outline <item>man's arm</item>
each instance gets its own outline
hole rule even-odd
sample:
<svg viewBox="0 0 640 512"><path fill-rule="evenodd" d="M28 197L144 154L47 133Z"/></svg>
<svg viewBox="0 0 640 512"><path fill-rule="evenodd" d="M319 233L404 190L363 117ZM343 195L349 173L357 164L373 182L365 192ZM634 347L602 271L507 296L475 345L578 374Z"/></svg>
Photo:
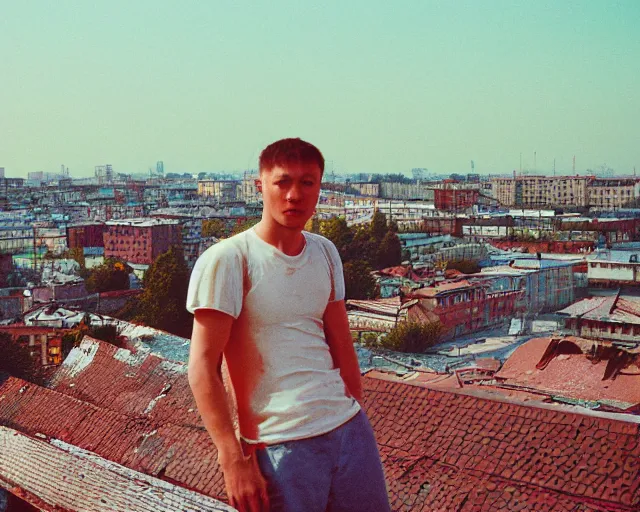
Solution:
<svg viewBox="0 0 640 512"><path fill-rule="evenodd" d="M245 457L235 432L221 373L222 356L225 347L229 340L234 319L228 314L209 309L198 309L195 313L188 368L189 383L202 420L218 451L218 461L223 472L227 491L231 505L242 511L258 511L268 507L266 484L259 470L255 457Z"/></svg>
<svg viewBox="0 0 640 512"><path fill-rule="evenodd" d="M344 301L340 300L328 304L323 317L324 329L325 335L335 367L340 369L340 373L350 394L360 402L362 399L362 389L360 369L349 326L346 308Z"/></svg>

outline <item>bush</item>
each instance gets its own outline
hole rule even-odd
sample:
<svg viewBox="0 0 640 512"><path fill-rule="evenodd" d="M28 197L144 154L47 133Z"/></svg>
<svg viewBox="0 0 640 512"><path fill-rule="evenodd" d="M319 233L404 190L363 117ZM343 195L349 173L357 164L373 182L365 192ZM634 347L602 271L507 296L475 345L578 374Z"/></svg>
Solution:
<svg viewBox="0 0 640 512"><path fill-rule="evenodd" d="M413 321L406 321L400 323L393 329L381 340L380 345L385 348L396 351L403 352L421 352L437 344L444 329L443 324L439 321L424 323Z"/></svg>
<svg viewBox="0 0 640 512"><path fill-rule="evenodd" d="M374 347L374 348L378 346L378 341L379 335L375 333L371 332L370 332L363 334L361 340L361 345L365 347Z"/></svg>

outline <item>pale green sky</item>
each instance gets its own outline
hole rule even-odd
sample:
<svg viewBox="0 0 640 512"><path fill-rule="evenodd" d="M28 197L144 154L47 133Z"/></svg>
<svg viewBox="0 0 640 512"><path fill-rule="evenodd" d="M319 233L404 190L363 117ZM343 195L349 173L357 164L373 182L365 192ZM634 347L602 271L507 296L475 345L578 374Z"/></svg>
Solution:
<svg viewBox="0 0 640 512"><path fill-rule="evenodd" d="M470 160L475 160L477 172L504 173L518 168L521 152L524 168L533 167L535 150L538 170L551 170L555 157L557 170L570 170L574 154L578 171L606 164L620 173L640 172L640 1L586 0L580 2L528 0L384 1L367 0L242 2L238 1L42 1L2 2L0 18L0 163L8 176L25 176L28 171L56 171L65 163L73 176L91 176L95 165L111 163L117 172L143 172L163 159L166 172L233 170L255 167L259 151L268 143L285 136L299 136L317 144L338 172L409 172L412 167L426 167L437 173L470 172Z"/></svg>

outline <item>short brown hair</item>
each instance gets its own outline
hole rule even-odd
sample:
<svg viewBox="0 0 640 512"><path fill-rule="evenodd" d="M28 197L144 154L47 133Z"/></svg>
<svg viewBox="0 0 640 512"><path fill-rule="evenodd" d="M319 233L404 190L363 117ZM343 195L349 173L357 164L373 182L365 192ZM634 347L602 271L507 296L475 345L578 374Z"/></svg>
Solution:
<svg viewBox="0 0 640 512"><path fill-rule="evenodd" d="M323 175L325 162L323 156L319 149L311 143L304 141L299 138L287 138L276 141L265 148L261 153L259 159L259 172L272 170L276 166L284 168L291 165L309 164L318 166Z"/></svg>

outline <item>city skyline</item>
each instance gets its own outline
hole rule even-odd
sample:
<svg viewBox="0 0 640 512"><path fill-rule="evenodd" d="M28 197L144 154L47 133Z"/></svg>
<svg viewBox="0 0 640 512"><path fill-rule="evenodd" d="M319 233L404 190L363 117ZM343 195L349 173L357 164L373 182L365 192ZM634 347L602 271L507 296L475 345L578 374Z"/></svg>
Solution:
<svg viewBox="0 0 640 512"><path fill-rule="evenodd" d="M162 159L166 172L191 173L255 169L259 152L267 143L285 136L299 136L320 146L329 168L339 173L410 173L412 168L423 167L436 174L469 173L473 159L477 174L505 174L521 168L550 174L554 165L559 174L576 171L608 166L621 175L633 174L640 161L634 130L640 107L637 91L640 80L640 38L634 30L640 14L640 4L630 1L614 4L497 2L491 5L471 0L450 5L416 1L393 6L372 2L332 3L317 7L281 1L270 7L236 3L167 5L143 1L131 5L117 1L90 6L80 2L53 3L8 4L0 28L5 73L0 101L0 163L7 177L26 177L28 172L58 172L63 163L74 177L91 177L95 166L111 163L115 172L144 173Z"/></svg>

